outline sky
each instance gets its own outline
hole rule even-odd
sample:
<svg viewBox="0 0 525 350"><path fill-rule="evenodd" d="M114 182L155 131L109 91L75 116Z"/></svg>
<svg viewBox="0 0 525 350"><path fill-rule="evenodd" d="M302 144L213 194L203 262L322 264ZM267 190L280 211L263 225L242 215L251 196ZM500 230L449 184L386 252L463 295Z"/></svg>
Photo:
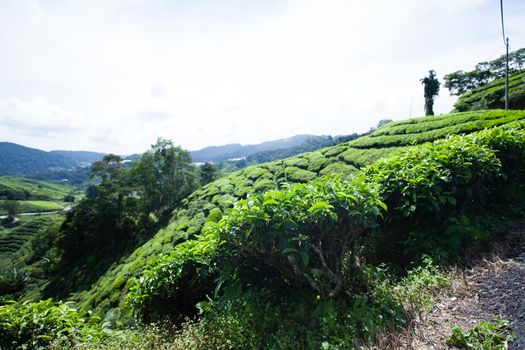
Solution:
<svg viewBox="0 0 525 350"><path fill-rule="evenodd" d="M289 137L297 134L340 135L366 131L383 119L399 120L424 115L423 88L420 81L433 68L441 81L445 74L458 70L471 70L477 62L498 58L504 52L498 0L384 0L366 1L330 0L0 0L0 141L9 141L40 149L86 150L127 154L144 152L161 136L186 149L195 150L206 146L233 143L249 144ZM525 0L504 0L506 29L513 50L525 47ZM434 105L436 114L448 113L456 100L443 85Z"/></svg>

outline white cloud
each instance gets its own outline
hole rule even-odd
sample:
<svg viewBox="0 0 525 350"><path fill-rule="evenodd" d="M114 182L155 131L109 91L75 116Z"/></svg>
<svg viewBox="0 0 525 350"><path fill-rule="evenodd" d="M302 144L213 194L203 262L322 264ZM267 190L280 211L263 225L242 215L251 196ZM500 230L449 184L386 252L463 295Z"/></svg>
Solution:
<svg viewBox="0 0 525 350"><path fill-rule="evenodd" d="M21 130L36 129L54 131L59 134L64 131L68 132L81 130L85 123L83 119L71 113L69 113L41 98L28 101L23 101L17 98L9 98L4 100L0 100L0 123L6 126L12 127L15 133L17 128Z"/></svg>
<svg viewBox="0 0 525 350"><path fill-rule="evenodd" d="M412 106L412 117L423 114L422 86L419 81L430 69L436 69L439 76L458 69L471 69L476 62L500 55L499 5L487 0L395 1L354 2L343 0L270 1L248 2L229 0L221 3L159 0L98 0L81 2L21 0L0 0L0 100L18 106L17 122L41 107L49 121L52 109L69 126L82 128L73 142L67 136L55 138L54 148L78 148L79 144L99 150L127 153L144 151L159 136L171 138L183 147L194 149L213 144L258 142L300 133L341 134L367 130L383 118L408 118ZM525 32L518 9L524 6L510 2L507 19L514 48L525 46ZM438 113L450 111L453 101L444 87L435 105ZM42 128L38 117L28 116L25 134L32 126L34 135ZM12 141L29 142L22 130L9 127ZM0 115L3 131L11 121Z"/></svg>

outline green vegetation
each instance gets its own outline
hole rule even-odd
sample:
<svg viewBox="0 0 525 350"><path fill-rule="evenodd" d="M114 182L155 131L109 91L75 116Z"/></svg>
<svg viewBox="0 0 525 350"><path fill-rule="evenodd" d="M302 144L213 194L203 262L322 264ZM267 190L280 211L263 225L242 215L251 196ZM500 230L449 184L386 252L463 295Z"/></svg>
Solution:
<svg viewBox="0 0 525 350"><path fill-rule="evenodd" d="M40 297L43 289L48 280L48 276L56 259L56 251L53 247L55 238L60 224L63 220L63 216L59 214L32 216L23 216L15 227L0 228L0 298L19 297L23 295L30 298Z"/></svg>
<svg viewBox="0 0 525 350"><path fill-rule="evenodd" d="M492 110L490 111L485 111L465 113L454 113L442 116L428 117L424 119L415 119L398 122L393 122L386 125L370 135L358 139L349 143L352 148L378 148L398 146L407 146L429 142L454 134L470 133L492 127L502 125L523 119L523 111L512 111L506 112L502 110Z"/></svg>
<svg viewBox="0 0 525 350"><path fill-rule="evenodd" d="M257 329L251 336L243 337L228 335L227 340L234 343L234 348L252 347L256 344L271 348L279 345L266 342L260 335L272 334L273 341L296 344L300 338L299 347L319 346L328 341L322 337L335 340L334 347L349 344L358 339L366 342L390 323L372 323L365 334L353 331L352 323L362 319L362 315L353 318L356 307L366 309L366 314L396 323L385 310L373 311L379 305L402 315L400 307L372 299L374 286L360 261L382 261L400 267L422 258L422 254L432 254L437 260L450 261L467 247L487 239L479 236L472 223L457 223L463 218L473 218L477 213L491 211L504 193L514 193L517 185L523 191L523 167L525 160L525 134L511 129L494 129L465 137L456 136L412 148L369 167L348 182L337 178L327 178L303 185L294 185L279 191L274 190L242 200L218 223L207 223L201 234L194 239L178 245L172 253L153 263L136 283L129 296L134 309L147 320L163 315L180 319L192 300L205 300L205 296L213 293L214 299L199 306L206 311L200 325L213 324L208 332L226 331ZM278 319L280 324L265 324L263 314L252 319L243 313L261 309L286 314L299 307L315 310L307 301L316 299L332 311L320 317L331 317L340 328L325 329L312 327L316 334L302 338L298 327L292 323L285 334L272 331L284 323L280 314L273 314L270 319ZM405 300L428 304L429 300L410 290L426 279L407 276L412 287L396 285L394 289L405 292ZM234 320L246 320L244 325L224 323L230 317ZM304 320L319 320L319 315L303 314ZM366 302L360 299L362 292L370 296ZM425 276L438 275L419 270ZM269 296L265 297L259 290L266 290ZM188 301L188 285L192 292ZM277 294L281 299L272 299ZM228 307L221 313L224 304Z"/></svg>
<svg viewBox="0 0 525 350"><path fill-rule="evenodd" d="M23 177L0 177L0 199L11 200L44 200L48 201L52 200L57 201L62 201L64 197L74 191L75 187L64 182L52 181L36 180Z"/></svg>
<svg viewBox="0 0 525 350"><path fill-rule="evenodd" d="M55 303L50 299L37 302L31 302L27 301L20 303L10 301L0 307L0 323L2 330L0 337L0 346L8 348L38 349L48 345L53 340L59 340L63 346L69 348L80 342L92 342L114 334L111 330L103 327L97 318L87 319L77 311L71 303Z"/></svg>
<svg viewBox="0 0 525 350"><path fill-rule="evenodd" d="M433 107L434 101L435 96L439 95L440 83L436 77L434 70L429 70L429 76L420 80L424 86L425 110L425 115L430 116L434 115Z"/></svg>
<svg viewBox="0 0 525 350"><path fill-rule="evenodd" d="M459 112L504 108L505 106L505 87L506 83L505 74L505 66L506 56L504 55L497 59L489 62L482 62L477 64L474 70L469 72L457 71L445 76L445 85L450 91L451 95L456 95L460 97L455 104L455 110ZM525 48L509 53L509 109L525 109Z"/></svg>
<svg viewBox="0 0 525 350"><path fill-rule="evenodd" d="M224 214L232 207L234 202L253 192L263 193L265 191L275 189L284 181L291 181L286 177L284 161L280 160L247 168L217 180L193 192L187 199L183 200L180 207L175 210L167 226L158 231L152 238L111 268L96 282L91 290L77 294L75 299L81 301L84 309L87 310L95 308L105 313L108 309L122 310L122 301L126 291L131 285L130 278L138 275L146 265L156 260L159 253L173 251L173 245L199 234L208 216L219 211ZM423 142L434 138L438 139L447 135L448 128L455 127L456 117L460 126L467 115L458 114L410 119L405 121L388 123L370 135L353 141L295 157L308 160L306 170L315 172L318 176L333 172L354 170L367 165L378 159L403 149L391 147L386 148L381 144L380 133L389 130L391 138L405 147L419 140ZM488 111L468 113L467 116L477 125L463 131L466 133L499 123L503 124L525 118L525 112ZM416 126L426 127L428 123L436 123L433 127L434 135L417 138ZM370 149L360 145L363 139L367 142L373 141L376 148ZM410 135L394 129L406 127L415 128ZM345 152L359 154L354 166L350 153L344 158ZM404 143L404 137L414 137L409 141ZM360 147L355 149L356 144Z"/></svg>
<svg viewBox="0 0 525 350"><path fill-rule="evenodd" d="M487 109L504 108L505 104L505 86L506 82L505 78L500 78L470 91L460 96L458 100L455 104L455 110L462 112L463 111L469 111ZM525 70L521 70L509 76L509 109L525 109Z"/></svg>
<svg viewBox="0 0 525 350"><path fill-rule="evenodd" d="M501 350L508 349L508 344L514 340L516 336L509 330L510 321L501 319L498 319L493 322L480 322L473 328L467 331L462 330L461 328L456 326L452 328L452 333L448 339L448 344L461 349L472 350Z"/></svg>
<svg viewBox="0 0 525 350"><path fill-rule="evenodd" d="M56 348L69 348L72 342L90 348L162 348L164 343L175 349L301 348L352 349L372 341L378 333L398 328L410 319L410 314L431 305L431 291L448 283L438 267L453 262L469 247L481 248L523 212L525 154L524 111L483 111L413 119L386 123L368 136L295 157L249 167L216 180L192 191L199 175L183 161L174 165L164 155L181 155L170 159L186 159L183 151L163 142L153 147L143 164L126 171L117 158L108 158L93 169L103 182L88 189L86 197L69 213L61 230L49 230L41 252L53 262L47 276L56 275L57 279L39 289L45 296L64 297L69 292L78 310L78 335L72 337L69 324L55 317L41 333L34 332L32 322L18 322L31 312L40 313L38 301L4 304L0 313L0 326L8 334L42 334L42 345L50 343ZM21 268L5 278L8 287L24 285L27 276ZM129 324L163 320L166 326L109 331ZM64 306L47 301L50 315ZM30 347L35 338L21 336L20 341ZM151 178L159 181L158 188L147 189ZM19 297L21 289L13 290L7 299ZM169 176L189 176L183 181ZM10 234L24 225L8 229ZM25 259L34 260L30 251Z"/></svg>
<svg viewBox="0 0 525 350"><path fill-rule="evenodd" d="M6 142L0 142L0 176L9 175L23 175L42 170L53 168L59 168L66 169L73 168L76 164L71 160L60 155L31 148L26 147L12 143Z"/></svg>
<svg viewBox="0 0 525 350"><path fill-rule="evenodd" d="M239 160L234 160L222 161L218 163L218 167L224 172L230 172L241 169L251 165L255 165L276 160L290 157L307 152L311 152L319 149L324 148L355 139L363 135L354 134L332 138L331 136L311 137L306 138L302 143L291 147L261 151L247 156Z"/></svg>
<svg viewBox="0 0 525 350"><path fill-rule="evenodd" d="M39 212L54 211L58 211L63 209L62 205L59 204L54 202L46 201L20 201L20 207L19 212L25 213L28 212Z"/></svg>
<svg viewBox="0 0 525 350"><path fill-rule="evenodd" d="M459 96L485 85L493 81L505 77L506 71L506 55L502 55L498 59L491 61L478 63L473 71L466 72L462 71L457 71L445 76L445 86L450 90L451 94ZM525 48L522 48L509 54L509 73L512 74L519 72L525 68Z"/></svg>

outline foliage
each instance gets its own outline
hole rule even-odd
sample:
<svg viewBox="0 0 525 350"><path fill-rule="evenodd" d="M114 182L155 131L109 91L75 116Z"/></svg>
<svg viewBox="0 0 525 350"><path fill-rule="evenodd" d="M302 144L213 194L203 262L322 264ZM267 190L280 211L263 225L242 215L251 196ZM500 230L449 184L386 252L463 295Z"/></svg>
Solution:
<svg viewBox="0 0 525 350"><path fill-rule="evenodd" d="M99 161L94 162L91 166L91 178L99 178L102 182L106 182L110 181L115 180L118 175L124 170L124 166L122 157L114 154L107 154Z"/></svg>
<svg viewBox="0 0 525 350"><path fill-rule="evenodd" d="M102 182L85 201L92 200L91 205L79 206L85 213L76 219L79 226L90 214L89 207L102 212L106 201L108 214L134 224L121 240L131 245L120 261L99 279L91 290L74 296L82 303L83 313L95 306L109 320L125 314L119 301L130 286L129 303L145 321L156 320L166 316L179 323L186 315L195 316L197 301L201 312L200 321L187 323L177 337L175 348L285 348L291 344L301 348L348 348L372 339L378 332L401 325L408 313L430 304L430 292L447 281L428 259L410 272L405 273L408 264L436 247L452 256L481 237L469 222L473 212L485 213L516 189L523 180L525 140L523 132L512 129L520 126L524 113L495 111L474 114L424 118L386 124L365 139L380 140L370 156L355 146L358 140L290 159L256 166L228 175L200 188L180 202L168 224L143 245L138 246L147 235L138 229L155 217L146 215L138 202L144 193L126 170ZM514 120L512 127L500 127L468 136L455 136L429 144L385 151L381 137L394 137L403 142L405 137L418 136L417 127L436 133L431 137L440 138L448 127L475 122L477 128L494 122L504 124ZM334 176L303 184L282 184L290 170L310 171L316 177L334 164L362 167L389 152L397 153L387 160L380 161L349 178ZM82 279L85 274L95 275L98 261L106 256L110 262L119 260L118 245L111 246L113 222L109 221L107 227L100 226L98 250L86 255L85 265L68 278ZM129 336L94 340L93 344L127 347L131 344L156 344L158 338L146 339L147 333L138 330ZM390 261L388 253L407 261L396 269L402 277L393 274L379 262ZM309 166L317 159L323 160L315 170ZM380 202L389 204L386 212ZM387 248L390 252L381 251L378 246Z"/></svg>
<svg viewBox="0 0 525 350"><path fill-rule="evenodd" d="M303 185L294 185L280 191L273 190L261 195L254 195L237 203L235 207L219 224L221 235L233 247L234 251L257 259L260 264L267 264L279 271L282 275L283 280L305 282L324 298L334 297L343 292L350 293L351 288L359 288L359 280L363 278L356 249L358 239L370 227L374 225L384 206L378 196L377 189L359 181L346 182L336 177L319 180ZM343 275L346 266L352 276L353 283L344 280Z"/></svg>
<svg viewBox="0 0 525 350"><path fill-rule="evenodd" d="M449 280L445 274L439 269L430 257L425 256L420 264L409 270L406 276L398 283L393 286L393 290L396 296L402 302L405 311L418 313L425 309L429 310L433 307L432 300L433 292L441 289L449 285Z"/></svg>
<svg viewBox="0 0 525 350"><path fill-rule="evenodd" d="M199 301L204 299L205 295L211 291L211 284L217 271L214 259L218 253L221 242L213 222L209 222L202 233L194 239L180 244L168 255L164 255L154 262L151 268L146 269L130 290L128 298L132 306L143 318L147 319L158 314L171 314L175 316L191 314L194 310L194 305ZM163 302L169 299L169 303Z"/></svg>
<svg viewBox="0 0 525 350"><path fill-rule="evenodd" d="M63 201L66 202L71 203L75 202L75 196L74 196L70 194L69 194L65 196L64 195Z"/></svg>
<svg viewBox="0 0 525 350"><path fill-rule="evenodd" d="M180 331L170 337L170 348L213 349L263 348L272 349L319 348L323 346L332 349L348 349L373 339L378 333L401 324L405 321L405 309L415 305L422 295L430 297L432 290L443 287L448 281L427 258L424 264L409 271L405 277L398 280L383 267L366 267L365 271L370 282L366 291L356 294L352 299L336 298L325 300L307 291L299 289L292 289L278 294L267 287L260 288L244 284L237 281L222 288L222 293L198 304L202 313L200 321L184 323Z"/></svg>
<svg viewBox="0 0 525 350"><path fill-rule="evenodd" d="M524 161L525 136L519 131L494 129L470 136L456 136L411 148L369 167L349 181L338 178L326 178L309 183L292 185L280 190L270 190L263 195L254 194L236 204L219 223L207 226L207 231L219 230L214 234L227 242L221 256L222 266L235 266L231 276L252 276L252 283L257 283L256 271L263 272L269 276L278 272L280 283L304 289L305 284L324 299L338 297L340 293L350 296L367 285L359 260L359 245L363 240L372 245L366 248L375 260L385 259L384 255L365 234L380 223L380 228L374 230L380 242L387 240L390 253L399 260L416 258L431 248L441 247L454 256L471 238L466 230L461 236L454 230L445 230L451 223L452 218L459 217L469 209L486 208L502 176L502 162L491 147L497 149L504 163L510 162L504 154L516 151L515 160ZM200 244L199 238L178 245L172 254L146 274L147 278L138 282L134 290L139 292L143 283L148 298L180 298L178 275L185 272L183 261L188 260L186 244ZM209 273L217 251L213 250L213 256L207 255L204 271ZM140 310L142 295L132 295ZM388 206L388 210L380 220L381 212ZM435 234L438 230L444 230L443 234ZM427 232L435 235L427 238ZM425 228L440 228L431 231Z"/></svg>
<svg viewBox="0 0 525 350"><path fill-rule="evenodd" d="M468 137L452 136L444 140L439 140L433 143L411 148L365 169L362 176L380 184L381 192L386 203L391 209L386 221L394 221L399 217L418 216L427 220L441 220L448 209L459 207L472 196L484 197L483 182L491 181L498 174L500 163L494 152L487 148L477 144L475 139Z"/></svg>
<svg viewBox="0 0 525 350"><path fill-rule="evenodd" d="M5 297L6 296L17 294L21 292L25 288L26 284L30 278L30 275L27 273L23 273L15 267L11 269L0 272L0 295Z"/></svg>
<svg viewBox="0 0 525 350"><path fill-rule="evenodd" d="M200 183L201 185L205 185L216 180L219 176L219 173L217 167L212 163L207 162L200 166L199 171Z"/></svg>
<svg viewBox="0 0 525 350"><path fill-rule="evenodd" d="M56 248L54 248L54 240L63 217L57 214L37 216L21 216L17 226L9 228L0 228L0 299L19 298L38 298L43 287L48 281L47 275L51 267L56 261Z"/></svg>
<svg viewBox="0 0 525 350"><path fill-rule="evenodd" d="M181 202L179 207L175 209L169 224L128 255L110 267L88 292L75 295L85 309L97 308L97 312L105 312L110 307L119 307L119 296L124 296L130 285L127 281L132 277L138 277L144 268L152 263L159 255L168 254L181 242L200 234L207 217L214 208L219 209L224 216L229 211L235 201L246 198L248 193L259 193L278 188L284 179L285 164L281 160L256 166L268 171L257 171L257 177L248 177L252 170L244 169L221 178L197 190ZM481 111L483 112L460 113L431 117L415 118L404 121L397 121L386 124L372 134L353 141L295 157L307 159L312 165L314 158L323 160L319 167L307 169L317 174L341 171L341 167L327 167L334 163L358 170L349 165L356 158L355 167L361 168L380 158L417 144L445 137L454 132L468 133L495 125L501 125L523 119L525 115L523 111ZM436 238L443 242L442 235L435 229L424 242L431 246ZM384 247L394 235L389 233L381 236L384 241ZM405 246L390 250L392 255L406 250ZM424 132L419 133L417 129L427 130L426 127L432 127L431 134ZM388 139L383 139L379 133L389 131ZM404 132L403 128L411 128L409 135ZM412 244L412 251L416 251L416 245ZM464 127L466 117L469 124ZM417 240L407 240L416 244ZM519 122L513 124L520 128ZM455 236L450 232L448 238ZM416 232L416 226L410 229ZM456 244L450 239L449 244ZM409 238L412 233L407 232ZM402 146L397 148L391 146Z"/></svg>
<svg viewBox="0 0 525 350"><path fill-rule="evenodd" d="M508 344L517 338L510 330L510 321L503 319L497 319L492 322L480 322L473 328L467 331L464 330L457 326L452 328L452 332L447 341L449 345L454 346L458 348L470 350L504 350L508 348Z"/></svg>
<svg viewBox="0 0 525 350"><path fill-rule="evenodd" d="M100 184L87 187L86 196L73 209L68 212L57 239L56 244L61 253L60 263L56 266L56 270L61 272L52 276L52 281L46 288L46 293L52 296L60 296L89 286L107 269L109 265L141 243L167 213L195 188L197 176L191 162L191 157L188 152L174 146L170 141L160 139L131 169L125 168L121 157L110 154L92 165L92 177L100 179Z"/></svg>
<svg viewBox="0 0 525 350"><path fill-rule="evenodd" d="M218 166L223 172L227 172L244 168L248 166L290 157L300 154L317 150L323 148L335 145L355 139L363 135L355 133L349 135L333 138L330 136L320 136L307 138L301 143L297 145L285 148L280 148L272 150L259 151L259 152L249 155L239 160L231 160L219 162ZM291 158L294 159L301 159L299 158Z"/></svg>
<svg viewBox="0 0 525 350"><path fill-rule="evenodd" d="M473 71L463 72L465 71L458 71L445 75L445 87L450 90L451 95L456 95L458 96L487 84L496 79L499 79L505 77L506 56L502 55L498 59L491 61L478 63ZM515 73L525 68L525 48L522 48L513 52L509 53L509 73Z"/></svg>
<svg viewBox="0 0 525 350"><path fill-rule="evenodd" d="M469 111L485 109L489 109L504 108L505 104L505 96L506 78L500 78L480 87L471 90L460 96L454 106L456 111ZM509 108L514 109L525 109L525 70L516 72L509 76Z"/></svg>
<svg viewBox="0 0 525 350"><path fill-rule="evenodd" d="M12 201L3 201L2 206L8 216L6 217L12 221L16 218L14 217L19 213L20 207L20 203L17 201Z"/></svg>
<svg viewBox="0 0 525 350"><path fill-rule="evenodd" d="M439 94L440 83L436 77L435 72L432 70L429 71L429 76L420 80L424 86L425 110L425 115L430 116L434 115L433 107L434 101L434 97Z"/></svg>
<svg viewBox="0 0 525 350"><path fill-rule="evenodd" d="M31 349L45 346L55 339L60 339L72 345L79 341L89 341L99 339L107 335L97 319L89 320L80 315L71 303L56 303L50 299L34 302L19 302L9 301L0 307L0 346L4 349Z"/></svg>
<svg viewBox="0 0 525 350"><path fill-rule="evenodd" d="M145 206L146 213L164 214L171 211L180 201L196 189L197 185L197 179L192 162L191 154L187 151L173 145L172 141L159 138L156 144L152 145L151 149L143 154L139 162L135 163L133 170L131 172L131 181L137 184L137 189L141 198L141 205Z"/></svg>
<svg viewBox="0 0 525 350"><path fill-rule="evenodd" d="M74 191L74 187L66 183L55 181L40 181L23 177L8 176L4 176L0 178L0 199L11 200L34 200L51 201L49 200L61 201L63 197Z"/></svg>
<svg viewBox="0 0 525 350"><path fill-rule="evenodd" d="M389 124L368 136L350 142L350 147L363 149L408 146L430 142L443 138L453 134L466 134L471 133L496 126L504 125L525 118L525 112L521 111L514 111L492 110L490 111L484 111L464 113L455 113L448 115L411 119L400 122L394 122Z"/></svg>

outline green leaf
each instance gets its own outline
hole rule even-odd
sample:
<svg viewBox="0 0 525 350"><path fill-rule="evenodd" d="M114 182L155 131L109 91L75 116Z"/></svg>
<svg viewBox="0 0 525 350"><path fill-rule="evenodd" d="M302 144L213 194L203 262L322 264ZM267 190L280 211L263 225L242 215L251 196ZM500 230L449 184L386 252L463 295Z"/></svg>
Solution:
<svg viewBox="0 0 525 350"><path fill-rule="evenodd" d="M290 248L287 248L283 249L281 253L284 255L286 254L293 253L299 253L299 251L297 249L289 247Z"/></svg>

